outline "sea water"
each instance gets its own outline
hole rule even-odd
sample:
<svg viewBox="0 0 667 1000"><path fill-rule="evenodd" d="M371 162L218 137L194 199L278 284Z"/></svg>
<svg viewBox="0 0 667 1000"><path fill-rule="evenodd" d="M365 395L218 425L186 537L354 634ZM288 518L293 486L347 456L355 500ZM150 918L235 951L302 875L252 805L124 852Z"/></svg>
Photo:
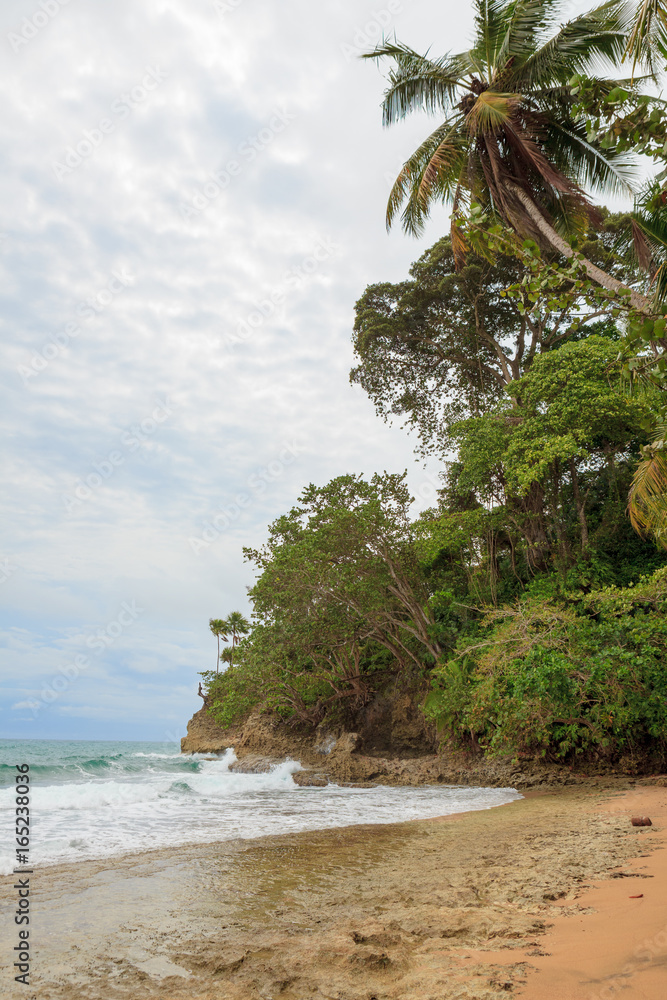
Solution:
<svg viewBox="0 0 667 1000"><path fill-rule="evenodd" d="M446 786L347 788L332 784L323 788L298 787L290 776L302 767L298 761L288 761L263 774L242 774L228 770L237 757L231 749L215 760L208 755L182 755L177 744L131 742L19 740L0 740L0 873L10 873L17 857L14 835L16 764L30 765L30 866L105 858L162 847L246 838L367 823L382 824L490 808L521 798L514 789Z"/></svg>

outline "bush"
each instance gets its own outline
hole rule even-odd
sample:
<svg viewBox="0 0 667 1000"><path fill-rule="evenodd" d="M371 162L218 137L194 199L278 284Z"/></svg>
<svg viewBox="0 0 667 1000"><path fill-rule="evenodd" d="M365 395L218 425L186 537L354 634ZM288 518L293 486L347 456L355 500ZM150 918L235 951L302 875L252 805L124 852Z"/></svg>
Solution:
<svg viewBox="0 0 667 1000"><path fill-rule="evenodd" d="M524 752L562 759L589 752L612 759L630 751L658 750L663 755L667 744L667 670L664 663L667 640L667 569L663 568L634 587L608 589L560 600L536 597L487 612L474 639L461 642L454 655L434 672L433 689L426 703L426 714L437 722L441 730L461 740L471 739L495 754Z"/></svg>

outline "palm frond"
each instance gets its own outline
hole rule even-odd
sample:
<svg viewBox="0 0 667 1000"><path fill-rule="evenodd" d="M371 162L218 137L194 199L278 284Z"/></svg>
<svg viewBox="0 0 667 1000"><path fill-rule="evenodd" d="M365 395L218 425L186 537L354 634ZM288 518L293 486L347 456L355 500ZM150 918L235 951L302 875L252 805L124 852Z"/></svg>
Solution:
<svg viewBox="0 0 667 1000"><path fill-rule="evenodd" d="M386 57L395 60L388 77L389 85L383 98L383 125L388 126L404 118L413 111L424 111L430 114L447 113L457 99L459 89L465 86L465 74L472 69L464 56L444 56L437 60L431 60L397 41L380 45L374 50L364 54L362 58L377 59Z"/></svg>
<svg viewBox="0 0 667 1000"><path fill-rule="evenodd" d="M633 527L640 535L653 535L660 547L667 548L667 453L664 449L667 427L658 428L658 436L651 445L643 450L644 456L634 474L629 495L628 513Z"/></svg>
<svg viewBox="0 0 667 1000"><path fill-rule="evenodd" d="M667 57L667 0L641 0L629 25L629 34L625 51L622 57L631 59L633 71L637 64L644 64L653 71L657 56Z"/></svg>
<svg viewBox="0 0 667 1000"><path fill-rule="evenodd" d="M437 128L418 148L406 162L392 188L388 202L386 223L389 230L402 204L407 203L402 217L404 230L413 235L420 235L429 212L429 201L435 197L443 201L453 198L460 181L460 176L466 161L467 138L462 130L462 116L456 119L447 121Z"/></svg>
<svg viewBox="0 0 667 1000"><path fill-rule="evenodd" d="M513 112L521 100L521 96L517 94L495 92L491 90L487 90L478 95L474 103L467 114L467 122L469 131L474 134L496 130L510 123Z"/></svg>
<svg viewBox="0 0 667 1000"><path fill-rule="evenodd" d="M505 18L505 34L497 53L496 65L502 71L508 61L518 59L523 63L526 53L532 53L539 47L544 35L551 30L555 30L558 24L558 16L562 8L561 0L514 0L506 7Z"/></svg>
<svg viewBox="0 0 667 1000"><path fill-rule="evenodd" d="M636 175L632 154L612 152L604 153L588 141L583 128L569 127L555 116L551 117L552 130L549 141L546 145L547 150L556 161L560 158L554 148L557 134L568 140L568 147L561 146L562 162L575 177L580 185L601 192L608 192L619 197L633 195L633 188L631 182Z"/></svg>
<svg viewBox="0 0 667 1000"><path fill-rule="evenodd" d="M488 70L495 65L497 56L502 46L503 39L506 34L506 24L507 0L473 0L474 16L476 31L476 42L473 51L479 63Z"/></svg>
<svg viewBox="0 0 667 1000"><path fill-rule="evenodd" d="M576 72L584 74L593 73L604 61L620 62L626 43L626 34L623 23L623 0L610 0L600 6L577 17L563 25L559 31L522 63L518 61L511 80L516 89L532 90L566 82Z"/></svg>

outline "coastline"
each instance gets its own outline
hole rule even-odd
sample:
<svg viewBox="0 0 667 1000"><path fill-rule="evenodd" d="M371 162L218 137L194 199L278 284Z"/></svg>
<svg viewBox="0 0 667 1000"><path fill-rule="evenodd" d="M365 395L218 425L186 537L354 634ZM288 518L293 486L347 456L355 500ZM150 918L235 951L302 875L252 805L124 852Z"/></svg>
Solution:
<svg viewBox="0 0 667 1000"><path fill-rule="evenodd" d="M579 787L532 793L519 801L487 810L379 826L358 826L152 851L120 859L61 866L36 873L35 886L40 908L40 956L34 967L33 990L55 1000L159 997L163 1000L246 1000L281 996L285 1000L310 1000L334 996L343 1000L476 997L485 1000L512 992L527 999L610 1000L605 981L627 985L634 976L649 984L646 1000L665 994L651 992L650 975L664 976L667 947L658 936L667 923L663 861L657 848L666 846L667 787L643 785L631 791ZM643 941L654 940L652 959L629 958L619 943L604 945L611 920L631 954ZM629 824L630 811L639 805L654 818L654 827L634 829ZM608 877L629 860L636 879ZM625 901L638 882L643 899ZM587 968L587 954L597 955L598 969ZM586 940L577 960L572 939ZM3 909L12 897L4 888ZM3 940L2 961L9 952Z"/></svg>

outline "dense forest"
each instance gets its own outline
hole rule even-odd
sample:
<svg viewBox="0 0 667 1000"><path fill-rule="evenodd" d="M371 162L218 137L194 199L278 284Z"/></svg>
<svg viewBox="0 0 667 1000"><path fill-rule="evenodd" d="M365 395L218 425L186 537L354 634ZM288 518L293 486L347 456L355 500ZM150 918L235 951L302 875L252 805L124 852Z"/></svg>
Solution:
<svg viewBox="0 0 667 1000"><path fill-rule="evenodd" d="M387 126L416 111L436 118L437 126L404 165L390 196L387 220L418 236L431 210L452 206L450 232L422 254L403 283L368 286L356 304L352 381L368 393L381 419L399 421L417 435L420 452L442 460L442 480L436 505L417 517L404 474L342 475L324 486L308 485L293 508L270 525L264 546L244 553L256 568L252 630L235 640L226 671L204 673L209 710L223 726L237 722L257 707L280 716L286 724L311 730L323 722L353 729L360 714L381 691L408 691L445 744L478 753L541 756L554 760L659 760L667 750L667 493L666 424L667 104L654 96L667 61L667 37L660 5L607 3L561 25L562 4L548 0L497 0L476 4L475 40L469 52L432 59L393 41L367 55L390 66L383 110ZM653 159L652 176L635 186L634 210L617 215L594 203L589 193L628 194L636 151ZM619 77L594 75L604 61Z"/></svg>

